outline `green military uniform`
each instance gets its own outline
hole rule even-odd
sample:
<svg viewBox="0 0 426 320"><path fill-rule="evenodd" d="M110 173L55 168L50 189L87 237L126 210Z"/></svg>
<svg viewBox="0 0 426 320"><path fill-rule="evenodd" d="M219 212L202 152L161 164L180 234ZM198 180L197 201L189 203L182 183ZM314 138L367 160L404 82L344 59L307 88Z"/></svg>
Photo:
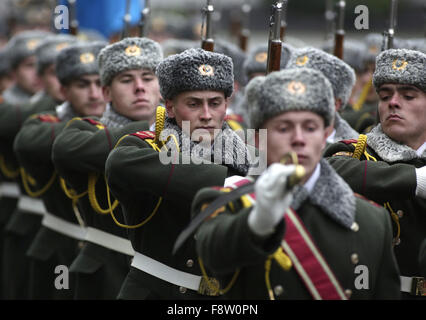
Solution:
<svg viewBox="0 0 426 320"><path fill-rule="evenodd" d="M340 284L346 297L352 299L399 299L399 284L398 271L391 246L391 229L390 220L385 210L353 194L349 187L336 174L325 161L321 161L321 173L312 191L308 194L305 188L295 190L292 206ZM284 220L275 228L275 232L269 236L258 236L250 230L247 221L253 203L247 204L247 195L232 201L220 209L201 225L195 235L198 253L205 268L208 276L217 278L224 293L223 299L250 299L257 300L271 298L271 291L276 299L312 299L311 295L298 273L294 265L288 270L284 269L274 254L280 249L288 228ZM194 214L198 213L202 207L228 192L230 188L202 189L194 199L193 210ZM358 274L355 270L359 266L367 266L369 275L367 286L362 289L356 288L356 279ZM271 265L267 270L268 260ZM320 195L334 195L329 197ZM350 218L345 221L345 216Z"/></svg>
<svg viewBox="0 0 426 320"><path fill-rule="evenodd" d="M349 108L343 111L341 115L343 119L345 119L350 126L357 132L362 133L367 133L376 125L377 119L377 101L372 103L365 103L361 110L354 110Z"/></svg>
<svg viewBox="0 0 426 320"><path fill-rule="evenodd" d="M108 110L101 120L93 118L74 119L57 139L54 146L53 159L58 172L73 189L79 194L87 192L89 175L97 176L95 196L100 208L105 211L109 207L107 199L107 193L104 176L105 162L110 151L121 137L128 133L148 129L149 123L142 121L134 122L114 112L115 117L108 117L112 110ZM86 237L86 241L81 251L72 263L70 271L76 275L76 281L75 299L115 299L129 269L129 263L132 253L125 250L125 245L119 248L110 246L110 243L102 243ZM90 228L89 232L103 232L108 234L111 241L127 239L127 230L116 225L108 211L102 214L94 209L88 195L79 199L78 203L84 225ZM114 211L114 215L119 222L124 224L120 205ZM107 127L102 123L108 123Z"/></svg>
<svg viewBox="0 0 426 320"><path fill-rule="evenodd" d="M349 140L330 145L324 155L335 169L348 183L354 191L386 206L393 216L395 233L395 245L394 250L402 276L410 277L421 276L421 271L418 265L418 257L420 244L426 235L426 216L422 213L426 212L426 200L415 196L416 182L415 169L426 165L426 159L425 155L418 157L415 152L408 147L398 144L387 138L378 124L367 136L365 153L361 152L359 158L354 158L355 145L360 140ZM384 139L388 145L378 143L379 139ZM400 234L396 231L400 229Z"/></svg>

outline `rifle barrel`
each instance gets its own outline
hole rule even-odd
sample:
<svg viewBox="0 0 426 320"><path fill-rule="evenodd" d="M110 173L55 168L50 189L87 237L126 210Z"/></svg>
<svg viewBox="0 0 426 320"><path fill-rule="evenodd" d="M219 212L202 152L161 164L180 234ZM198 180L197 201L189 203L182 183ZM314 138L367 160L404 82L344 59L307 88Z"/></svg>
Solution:
<svg viewBox="0 0 426 320"><path fill-rule="evenodd" d="M75 37L78 33L78 21L76 15L76 0L68 0L68 2L70 9L70 15L71 19L70 26L70 34L74 35Z"/></svg>
<svg viewBox="0 0 426 320"><path fill-rule="evenodd" d="M344 14L346 3L342 0L337 3L338 17L338 24L337 29L335 33L335 38L334 55L339 58L343 60L343 45L345 32L344 27Z"/></svg>
<svg viewBox="0 0 426 320"><path fill-rule="evenodd" d="M213 6L210 2L210 0L207 0L207 4L205 8L202 10L205 16L205 34L203 38L202 37L202 42L201 46L203 50L210 51L214 51L214 40L212 36L212 25L211 27L212 19L212 15L214 11L214 7Z"/></svg>

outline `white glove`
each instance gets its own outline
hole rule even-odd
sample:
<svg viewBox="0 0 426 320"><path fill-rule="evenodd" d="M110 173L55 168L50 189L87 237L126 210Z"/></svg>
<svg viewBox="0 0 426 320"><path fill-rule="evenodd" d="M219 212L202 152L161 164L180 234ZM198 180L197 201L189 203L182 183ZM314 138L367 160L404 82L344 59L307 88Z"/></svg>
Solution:
<svg viewBox="0 0 426 320"><path fill-rule="evenodd" d="M266 170L258 179L255 184L256 203L249 215L248 220L248 224L251 230L258 235L263 236L273 233L275 227L281 220L284 216L285 211L288 209L292 201L293 197L292 193L286 189L287 178L295 171L295 165L283 165L278 163L274 163L266 169Z"/></svg>
<svg viewBox="0 0 426 320"><path fill-rule="evenodd" d="M417 183L416 192L416 196L426 199L426 166L423 167L414 169L416 170L416 177Z"/></svg>

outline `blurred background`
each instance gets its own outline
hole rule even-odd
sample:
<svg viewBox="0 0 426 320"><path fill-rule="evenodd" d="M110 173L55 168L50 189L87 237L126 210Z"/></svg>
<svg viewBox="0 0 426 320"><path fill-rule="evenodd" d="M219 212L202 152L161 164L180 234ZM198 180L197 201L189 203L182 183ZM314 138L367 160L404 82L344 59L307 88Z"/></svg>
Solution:
<svg viewBox="0 0 426 320"><path fill-rule="evenodd" d="M148 36L159 41L169 38L199 39L202 17L201 9L206 5L207 0L129 0L131 34L138 35L137 25L141 17L141 12L147 2L150 8L149 31ZM248 47L259 41L267 41L269 20L272 5L276 1L268 0L210 0L215 10L213 17L213 36L237 43L239 31L244 24L250 31ZM298 46L304 43L316 46L331 36L333 30L332 22L327 23L326 16L327 6L333 7L337 0L288 0L286 37L290 44ZM0 0L0 47L12 35L22 30L39 28L52 30L54 9L59 4L68 4L68 0ZM126 12L127 0L76 0L75 11L81 33L85 30L91 34L106 38L112 42L118 40L123 28L123 18ZM363 38L368 33L382 33L389 26L390 0L347 0L345 11L345 29L347 38ZM403 38L425 37L426 32L426 0L400 0L398 6L396 36ZM353 24L357 16L354 8L359 5L366 5L369 10L369 30L357 30ZM243 8L251 9L244 19Z"/></svg>

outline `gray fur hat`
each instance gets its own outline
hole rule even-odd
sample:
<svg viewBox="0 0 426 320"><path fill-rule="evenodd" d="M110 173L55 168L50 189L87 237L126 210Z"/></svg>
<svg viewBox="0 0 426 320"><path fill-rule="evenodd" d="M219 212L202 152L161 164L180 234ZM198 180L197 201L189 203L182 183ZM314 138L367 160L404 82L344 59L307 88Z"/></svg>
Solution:
<svg viewBox="0 0 426 320"><path fill-rule="evenodd" d="M356 40L349 39L344 41L343 56L343 61L349 65L357 72L362 72L365 66L363 57L365 53L366 47L364 43ZM320 48L329 54L333 54L334 48L334 40L332 41L328 41L323 44Z"/></svg>
<svg viewBox="0 0 426 320"><path fill-rule="evenodd" d="M232 59L234 71L234 79L240 83L240 84L245 85L246 83L246 78L243 69L243 65L246 58L246 53L239 48L239 47L234 44L224 40L218 39L215 43L214 48L214 52L221 53L228 56Z"/></svg>
<svg viewBox="0 0 426 320"><path fill-rule="evenodd" d="M310 47L306 47L308 48L296 49L287 66L287 68L305 67L314 69L322 72L330 82L332 86L335 100L340 99L344 108L348 101L355 83L355 72L348 64L333 55L327 53L322 50Z"/></svg>
<svg viewBox="0 0 426 320"><path fill-rule="evenodd" d="M68 47L61 51L58 56L56 62L56 73L59 80L62 84L67 84L69 81L81 76L89 74L98 74L99 70L97 62L97 56L101 50L107 43L104 42L84 43L79 42Z"/></svg>
<svg viewBox="0 0 426 320"><path fill-rule="evenodd" d="M158 65L163 58L163 53L160 44L152 40L147 38L130 37L109 45L101 51L98 57L98 61L102 85L109 85L114 77L116 75L121 72L134 69L148 69L155 72Z"/></svg>
<svg viewBox="0 0 426 320"><path fill-rule="evenodd" d="M206 51L202 49L198 48L196 49L189 49L179 54L169 56L160 63L157 69L157 75L159 80L161 96L165 99L171 99L179 93L187 91L206 90L223 91L226 97L232 96L234 80L232 59L225 55L218 53Z"/></svg>
<svg viewBox="0 0 426 320"><path fill-rule="evenodd" d="M54 35L47 38L38 46L35 52L37 59L37 70L38 74L42 74L47 67L55 62L57 57L61 51L77 41L77 38L71 35L61 34L57 34L59 35Z"/></svg>
<svg viewBox="0 0 426 320"><path fill-rule="evenodd" d="M13 70L26 58L34 55L37 48L42 42L45 38L52 35L52 33L44 31L38 30L33 31L25 31L17 34L10 39L6 47L8 51L9 57L9 62Z"/></svg>
<svg viewBox="0 0 426 320"><path fill-rule="evenodd" d="M329 125L334 117L335 113L334 100L332 86L326 77L320 72L316 70L308 68L297 68L293 69L286 69L271 73L266 76L259 76L252 79L245 88L245 96L251 128L258 129L269 119L284 112L293 111L309 111L319 114L324 120L325 126Z"/></svg>
<svg viewBox="0 0 426 320"><path fill-rule="evenodd" d="M268 48L268 44L262 44L258 45L250 50L244 62L243 66L244 72L247 78L250 79L250 75L254 73L266 72L267 66ZM295 48L288 44L282 43L282 51L280 64L280 68L283 69L286 67Z"/></svg>
<svg viewBox="0 0 426 320"><path fill-rule="evenodd" d="M377 91L383 83L409 84L417 87L426 93L426 54L419 51L403 49L390 49L382 52L376 59L376 68L373 77L373 83Z"/></svg>

